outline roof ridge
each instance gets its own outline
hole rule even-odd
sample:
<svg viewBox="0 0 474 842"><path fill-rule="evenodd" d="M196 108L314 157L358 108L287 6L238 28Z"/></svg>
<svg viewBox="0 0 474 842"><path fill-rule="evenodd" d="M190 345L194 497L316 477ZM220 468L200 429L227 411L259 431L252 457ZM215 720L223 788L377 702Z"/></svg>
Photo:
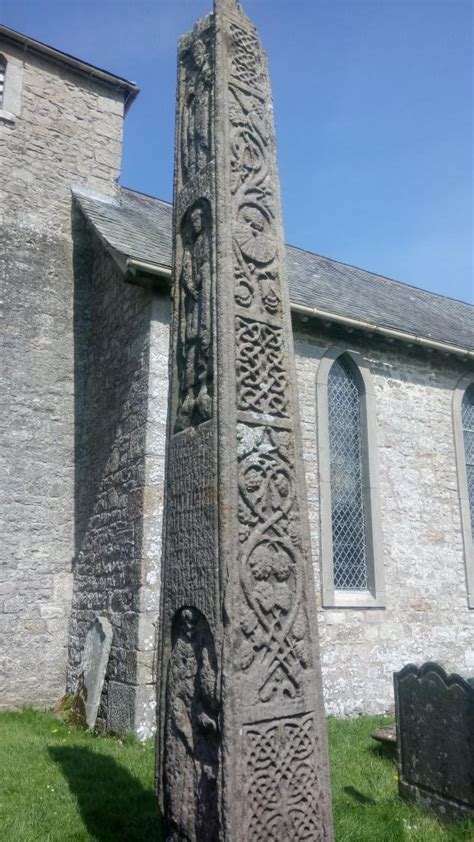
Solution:
<svg viewBox="0 0 474 842"><path fill-rule="evenodd" d="M316 252L309 251L300 246L296 246L290 243L285 243L286 247L303 253L310 256L320 258L334 264L359 271L378 279L398 286L405 290L412 289L420 293L424 296L428 296L443 300L461 304L467 307L474 307L473 303L419 287L411 283L407 283L355 265L320 254ZM124 186L120 184L120 189L132 193L145 196L167 206L172 207L173 203L148 193Z"/></svg>
<svg viewBox="0 0 474 842"><path fill-rule="evenodd" d="M369 274L376 278L387 281L390 283L397 284L405 289L410 288L427 295L434 296L445 300L463 304L470 307L474 306L471 302L449 296L419 287L414 284L395 279L350 263L326 256L316 252L309 251L300 246L296 246L286 242L286 246L292 249L300 251L306 254L324 259L331 263L336 264Z"/></svg>
<svg viewBox="0 0 474 842"><path fill-rule="evenodd" d="M129 187L120 184L119 186L120 190L124 190L128 192L135 193L139 195L147 197L152 199L163 204L169 205L171 208L173 205L173 203L169 201L145 192L146 191L141 191L134 188Z"/></svg>

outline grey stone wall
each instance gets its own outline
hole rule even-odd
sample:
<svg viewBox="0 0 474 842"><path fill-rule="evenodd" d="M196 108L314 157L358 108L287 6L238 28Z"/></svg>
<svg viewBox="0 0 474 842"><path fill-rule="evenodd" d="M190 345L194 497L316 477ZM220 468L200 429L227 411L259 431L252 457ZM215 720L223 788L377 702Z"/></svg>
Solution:
<svg viewBox="0 0 474 842"><path fill-rule="evenodd" d="M76 549L71 620L68 688L74 690L86 633L96 615L105 615L113 626L113 641L99 716L109 729L120 733L134 732L141 737L148 737L153 730L155 717L155 684L156 623L159 610L159 571L164 449L167 385L167 326L169 318L169 301L138 286L125 284L123 274L100 244L95 241L91 273L92 283L89 297L90 315L88 330L79 339L87 350L80 431L76 447Z"/></svg>
<svg viewBox="0 0 474 842"><path fill-rule="evenodd" d="M73 248L70 186L79 183L112 195L119 172L123 116L123 95L62 68L2 42L0 48L15 71L14 119L0 120L0 273L5 325L2 329L1 463L2 489L2 558L0 580L0 672L2 679L0 706L11 707L23 704L51 705L64 693L67 653L67 639L72 582L71 564L74 552L74 442L76 417L74 367L81 378L81 359L75 359L74 331L82 331L84 299L74 293L74 272L79 276L87 269L87 249Z"/></svg>
<svg viewBox="0 0 474 842"><path fill-rule="evenodd" d="M320 541L318 455L317 451L315 382L318 363L328 346L335 345L362 353L374 380L376 405L381 509L387 606L383 609L321 609L319 613L324 686L328 712L338 715L378 712L393 708L392 672L410 661L444 660L461 670L472 666L472 642L474 631L474 614L468 607L451 407L454 387L467 365L458 358L426 353L406 345L324 331L315 322L295 327L295 345L316 582L320 594Z"/></svg>
<svg viewBox="0 0 474 842"><path fill-rule="evenodd" d="M468 609L451 407L453 389L468 364L453 356L448 357L374 339L324 328L314 320L304 325L297 319L293 320L304 453L319 615L325 699L328 712L339 716L385 711L393 708L392 672L410 661L445 660L460 670L473 667L471 642L474 631L474 613ZM321 608L320 501L317 442L316 372L322 355L333 345L361 353L370 370L375 385L382 527L387 605L382 609L325 609ZM154 388L149 397L149 417L161 419L154 432L157 447L150 470L154 484L155 511L161 516L162 448L164 443L166 390L165 363L167 352L167 302L162 302L163 321L154 323L156 356L150 371ZM149 582L157 582L161 520L153 515L153 549L146 560ZM152 644L150 626L139 635L139 646L145 650ZM140 715L144 733L150 733L154 725L145 712ZM150 620L159 604L154 602Z"/></svg>

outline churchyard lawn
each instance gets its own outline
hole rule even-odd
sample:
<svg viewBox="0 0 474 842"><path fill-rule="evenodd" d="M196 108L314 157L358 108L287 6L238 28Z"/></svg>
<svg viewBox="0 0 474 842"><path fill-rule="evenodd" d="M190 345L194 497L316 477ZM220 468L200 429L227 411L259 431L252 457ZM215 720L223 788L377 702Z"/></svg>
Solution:
<svg viewBox="0 0 474 842"><path fill-rule="evenodd" d="M76 842L94 841L160 842L159 819L153 791L154 747L152 741L142 745L132 738L120 739L89 734L61 722L48 713L26 710L20 713L4 713L0 715L0 839L4 842ZM394 762L384 757L370 737L371 730L389 720L382 717L364 717L349 721L330 720L329 724L336 842L432 842L436 840L474 842L474 822L467 825L443 825L414 807L399 801L397 791L397 770Z"/></svg>

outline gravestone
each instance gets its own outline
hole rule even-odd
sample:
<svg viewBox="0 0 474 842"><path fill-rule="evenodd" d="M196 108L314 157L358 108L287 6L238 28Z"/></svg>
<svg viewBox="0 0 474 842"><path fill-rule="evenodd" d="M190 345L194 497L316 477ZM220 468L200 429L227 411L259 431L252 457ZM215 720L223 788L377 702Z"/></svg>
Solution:
<svg viewBox="0 0 474 842"><path fill-rule="evenodd" d="M388 757L395 758L397 757L397 746L396 727L395 723L378 727L371 733L371 737L376 741L381 749Z"/></svg>
<svg viewBox="0 0 474 842"><path fill-rule="evenodd" d="M85 723L89 729L93 729L96 722L112 641L113 633L111 623L104 617L96 617L86 636L79 679L77 694L82 700L85 712Z"/></svg>
<svg viewBox="0 0 474 842"><path fill-rule="evenodd" d="M411 664L394 675L398 746L400 766L399 791L401 796L435 810L444 818L465 818L474 816L474 679L466 680L458 674L449 674L438 663L427 663L419 668Z"/></svg>
<svg viewBox="0 0 474 842"><path fill-rule="evenodd" d="M295 387L295 377L270 86L265 56L254 28L235 0L215 0L213 14L198 22L191 33L180 40L179 51L174 207L174 290L170 358L170 380L163 552L157 774L158 792L168 840L247 842L251 840L332 840L332 825L325 722L317 637L316 608Z"/></svg>

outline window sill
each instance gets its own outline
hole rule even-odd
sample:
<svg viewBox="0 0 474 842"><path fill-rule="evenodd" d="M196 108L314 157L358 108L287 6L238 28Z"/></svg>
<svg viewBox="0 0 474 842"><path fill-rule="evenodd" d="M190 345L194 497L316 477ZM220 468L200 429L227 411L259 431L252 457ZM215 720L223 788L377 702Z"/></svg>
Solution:
<svg viewBox="0 0 474 842"><path fill-rule="evenodd" d="M323 608L340 608L363 609L385 608L385 593L381 592L375 595L369 591L349 591L339 590L323 593Z"/></svg>
<svg viewBox="0 0 474 842"><path fill-rule="evenodd" d="M1 108L0 109L0 121L7 123L13 124L16 122L16 118L14 114L5 110Z"/></svg>

